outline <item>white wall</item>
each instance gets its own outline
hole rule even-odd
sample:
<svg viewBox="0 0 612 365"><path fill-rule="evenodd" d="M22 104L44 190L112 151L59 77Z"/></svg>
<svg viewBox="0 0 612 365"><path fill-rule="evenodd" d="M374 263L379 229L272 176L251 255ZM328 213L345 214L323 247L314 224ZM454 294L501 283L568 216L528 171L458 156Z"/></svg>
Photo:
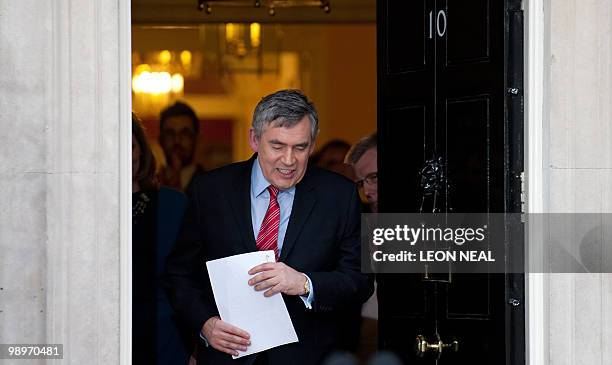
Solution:
<svg viewBox="0 0 612 365"><path fill-rule="evenodd" d="M64 345L64 364L117 364L119 360L119 113L118 1L97 0L13 1L0 0L0 288L0 343L60 343ZM24 361L5 362L19 364Z"/></svg>
<svg viewBox="0 0 612 365"><path fill-rule="evenodd" d="M547 43L545 50L546 92L544 141L544 192L545 210L549 212L596 213L612 213L612 123L610 110L612 102L610 64L612 23L611 18L612 0L550 0L545 3L549 20L546 25ZM603 365L612 364L612 274L551 274L546 276L545 315L548 321L544 332L548 363L558 365Z"/></svg>

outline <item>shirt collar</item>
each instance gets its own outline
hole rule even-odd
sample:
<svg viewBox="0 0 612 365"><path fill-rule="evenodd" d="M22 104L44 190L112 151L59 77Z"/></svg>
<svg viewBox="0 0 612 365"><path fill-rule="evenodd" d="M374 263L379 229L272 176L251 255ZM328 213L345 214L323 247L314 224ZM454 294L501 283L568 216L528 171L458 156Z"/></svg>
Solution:
<svg viewBox="0 0 612 365"><path fill-rule="evenodd" d="M251 192L253 196L257 197L263 193L271 185L266 179L263 174L258 158L256 158L253 164L251 175ZM295 191L295 185L289 189L285 190L280 190L278 194L288 193L293 195Z"/></svg>

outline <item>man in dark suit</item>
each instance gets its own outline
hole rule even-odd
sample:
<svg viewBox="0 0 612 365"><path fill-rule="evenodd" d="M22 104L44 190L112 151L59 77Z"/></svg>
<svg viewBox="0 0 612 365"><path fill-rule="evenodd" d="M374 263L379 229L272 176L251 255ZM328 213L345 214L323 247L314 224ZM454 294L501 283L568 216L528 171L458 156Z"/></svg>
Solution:
<svg viewBox="0 0 612 365"><path fill-rule="evenodd" d="M208 172L195 180L182 230L175 249L168 260L166 282L173 306L200 337L197 358L198 364L319 364L335 347L339 331L336 315L351 304L363 302L372 294L372 281L360 271L360 205L358 193L354 183L337 174L307 165L318 131L318 116L313 104L297 90L283 90L264 97L255 109L249 141L255 154L251 159ZM250 334L219 318L205 265L205 261L258 250L272 249L278 254L276 262L259 265L249 271L252 276L248 284L265 296L282 295L300 342L281 346L256 354L234 360L230 357L250 346Z"/></svg>
<svg viewBox="0 0 612 365"><path fill-rule="evenodd" d="M200 128L199 129L200 122L194 110L187 104L180 102L176 102L163 110L160 114L160 130L159 141L165 157L165 164L159 172L159 177L161 185L168 186L181 191L188 192L191 188L192 180L204 172L204 168L197 162L196 153Z"/></svg>

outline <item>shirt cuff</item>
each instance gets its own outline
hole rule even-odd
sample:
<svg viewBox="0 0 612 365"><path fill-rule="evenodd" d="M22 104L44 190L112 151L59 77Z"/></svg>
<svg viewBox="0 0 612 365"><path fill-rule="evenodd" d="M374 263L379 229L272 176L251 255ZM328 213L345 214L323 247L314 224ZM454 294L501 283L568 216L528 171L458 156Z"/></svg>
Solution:
<svg viewBox="0 0 612 365"><path fill-rule="evenodd" d="M302 274L307 278L310 291L307 297L302 295L300 295L300 299L302 300L304 304L307 309L312 309L312 303L314 300L314 287L313 287L311 279L306 274Z"/></svg>

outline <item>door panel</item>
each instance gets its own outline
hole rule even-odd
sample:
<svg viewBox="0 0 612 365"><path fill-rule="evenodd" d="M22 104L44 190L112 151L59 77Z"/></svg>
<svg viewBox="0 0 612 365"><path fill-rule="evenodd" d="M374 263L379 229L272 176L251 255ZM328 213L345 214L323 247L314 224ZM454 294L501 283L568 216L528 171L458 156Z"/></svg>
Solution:
<svg viewBox="0 0 612 365"><path fill-rule="evenodd" d="M443 134L447 134L444 152L448 165L448 174L452 188L449 206L458 212L486 212L490 211L489 181L491 168L489 156L491 147L484 141L489 141L490 133L490 116L489 112L490 100L489 95L480 95L462 98L449 99L445 100L446 108L444 112L446 116ZM454 139L453 136L461 136L461 139Z"/></svg>
<svg viewBox="0 0 612 365"><path fill-rule="evenodd" d="M426 136L434 134L432 128L428 128L428 117L432 109L424 105L406 105L405 107L389 109L386 114L385 118L388 122L388 128L385 137L390 141L387 153L392 156L403 156L409 154L414 157L398 165L392 166L397 161L389 160L390 164L384 168L384 173L392 191L396 192L393 199L398 208L397 212L401 212L403 208L417 209L417 201L418 181L416 176L405 176L406 169L414 170L420 167L431 152L423 147L428 145Z"/></svg>
<svg viewBox="0 0 612 365"><path fill-rule="evenodd" d="M386 12L387 24L387 31L389 35L387 39L387 74L397 74L407 72L424 70L427 61L426 56L426 43L420 35L425 26L425 21L423 17L426 6L426 0L412 2L400 1L390 2ZM411 52L406 52L407 48Z"/></svg>
<svg viewBox="0 0 612 365"><path fill-rule="evenodd" d="M491 292L489 276L483 275L474 275L470 276L464 275L456 275L452 283L456 285L449 285L446 299L447 307L446 318L488 318L491 312L490 303L489 299Z"/></svg>
<svg viewBox="0 0 612 365"><path fill-rule="evenodd" d="M488 62L490 53L490 12L491 8L488 0L471 0L458 2L454 1L449 2L448 7L448 34L446 40L446 66L457 65L462 63L477 62ZM464 15L469 13L469 17Z"/></svg>
<svg viewBox="0 0 612 365"><path fill-rule="evenodd" d="M381 212L418 212L421 208L419 172L427 159L441 157L446 166L448 184L436 207L440 212L495 212L516 211L521 191L516 189L516 170L522 168L522 142L517 131L522 130L522 110L516 108L519 102L516 97L509 98L506 91L510 84L522 88L522 66L516 53L509 48L510 40L522 36L515 23L520 14L520 0L436 0L414 1L379 0L377 4L378 70L378 167L379 207ZM377 275L378 287L380 348L397 352L406 364L524 364L524 342L514 329L524 327L524 311L508 307L507 300L510 292L522 298L523 285L519 278L503 274L452 274L449 280L442 275L433 281L419 274ZM437 334L444 343L459 341L459 352L444 350L439 359L432 352L420 358L412 348L418 334L432 341Z"/></svg>

